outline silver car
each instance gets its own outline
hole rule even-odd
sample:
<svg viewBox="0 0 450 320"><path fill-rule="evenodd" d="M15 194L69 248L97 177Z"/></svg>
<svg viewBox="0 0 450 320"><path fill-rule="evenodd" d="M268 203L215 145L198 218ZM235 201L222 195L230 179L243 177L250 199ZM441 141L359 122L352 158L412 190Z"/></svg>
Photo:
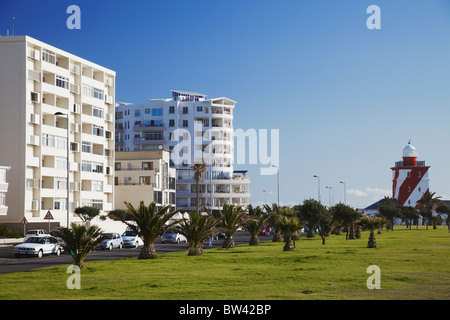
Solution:
<svg viewBox="0 0 450 320"><path fill-rule="evenodd" d="M183 235L173 230L169 229L165 231L161 237L161 243L178 243L183 242L187 243L187 238Z"/></svg>
<svg viewBox="0 0 450 320"><path fill-rule="evenodd" d="M97 247L99 249L107 249L112 250L113 248L117 248L121 249L123 246L123 240L120 234L118 233L105 233L101 235L105 238L104 239Z"/></svg>
<svg viewBox="0 0 450 320"><path fill-rule="evenodd" d="M123 243L124 247L136 247L136 248L143 244L143 240L133 231L131 230L126 230L122 235Z"/></svg>
<svg viewBox="0 0 450 320"><path fill-rule="evenodd" d="M23 243L15 246L13 250L13 254L17 257L22 256L20 255L36 256L40 258L45 254L51 254L60 255L63 250L63 248L59 241L55 238L50 236L45 237L39 236L41 237L30 237Z"/></svg>

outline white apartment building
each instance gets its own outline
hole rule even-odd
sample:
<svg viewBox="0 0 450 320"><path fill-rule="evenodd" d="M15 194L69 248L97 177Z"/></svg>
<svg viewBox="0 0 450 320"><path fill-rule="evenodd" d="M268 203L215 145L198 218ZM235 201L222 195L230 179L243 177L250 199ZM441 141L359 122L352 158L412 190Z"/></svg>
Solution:
<svg viewBox="0 0 450 320"><path fill-rule="evenodd" d="M27 36L0 36L0 163L12 167L8 173L10 183L7 200L8 214L0 217L0 223L16 229L25 216L30 228L48 225L48 221L43 219L49 209L53 217L52 224L67 226L67 215L71 223L81 221L74 213L74 208L87 205L95 206L104 211L113 210L114 153L115 72L99 65ZM67 201L67 188L69 188L69 205ZM66 165L68 153L70 165Z"/></svg>
<svg viewBox="0 0 450 320"><path fill-rule="evenodd" d="M115 152L115 179L114 184L115 204L114 208L125 210L126 208L124 201L131 203L136 209L142 200L148 206L153 200L158 208L166 205L170 205L170 210L174 211L176 207L176 168L169 168L170 156L169 150L159 149L153 150L129 151Z"/></svg>
<svg viewBox="0 0 450 320"><path fill-rule="evenodd" d="M4 166L0 166L0 215L6 215L8 210L8 208L6 204L6 196L8 189L9 184L8 183L6 179L6 173L10 168L11 167Z"/></svg>
<svg viewBox="0 0 450 320"><path fill-rule="evenodd" d="M224 97L209 99L204 94L176 90L172 90L172 99L154 99L144 104L117 103L116 108L116 151L133 151L162 148L171 150L171 167L177 168L177 189L176 196L177 208L184 207L188 210L197 209L197 200L196 183L193 177L194 173L191 167L196 163L207 163L207 169L199 183L199 206L216 210L225 204L248 205L250 196L249 187L250 181L246 176L246 171L233 171L234 150L233 112L236 102Z"/></svg>

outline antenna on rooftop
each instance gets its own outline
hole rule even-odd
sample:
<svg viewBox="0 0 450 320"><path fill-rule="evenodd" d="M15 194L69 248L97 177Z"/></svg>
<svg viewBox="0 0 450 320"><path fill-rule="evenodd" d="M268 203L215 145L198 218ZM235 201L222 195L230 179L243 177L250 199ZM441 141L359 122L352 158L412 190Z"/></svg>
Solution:
<svg viewBox="0 0 450 320"><path fill-rule="evenodd" d="M15 17L13 17L13 27L12 31L13 29L12 34L14 37L15 33Z"/></svg>

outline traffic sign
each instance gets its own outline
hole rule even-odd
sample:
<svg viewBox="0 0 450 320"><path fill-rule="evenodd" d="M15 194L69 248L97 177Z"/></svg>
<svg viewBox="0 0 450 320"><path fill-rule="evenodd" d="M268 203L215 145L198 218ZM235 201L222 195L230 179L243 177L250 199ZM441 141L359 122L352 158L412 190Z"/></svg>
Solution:
<svg viewBox="0 0 450 320"><path fill-rule="evenodd" d="M48 220L52 220L54 219L49 209L47 213L44 218L44 219Z"/></svg>
<svg viewBox="0 0 450 320"><path fill-rule="evenodd" d="M20 222L23 226L24 225L28 224L28 222L26 218L27 217L23 217L22 221Z"/></svg>

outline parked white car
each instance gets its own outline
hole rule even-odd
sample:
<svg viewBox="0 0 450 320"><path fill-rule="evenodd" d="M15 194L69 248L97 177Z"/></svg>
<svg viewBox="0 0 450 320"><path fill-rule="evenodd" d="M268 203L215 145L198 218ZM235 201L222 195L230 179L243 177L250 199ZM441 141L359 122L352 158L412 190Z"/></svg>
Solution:
<svg viewBox="0 0 450 320"><path fill-rule="evenodd" d="M26 239L24 243L14 246L13 254L17 257L24 255L31 255L36 256L40 258L45 254L51 254L60 255L63 250L63 248L60 243L56 238L49 236L45 237L42 236L38 237L30 237Z"/></svg>
<svg viewBox="0 0 450 320"><path fill-rule="evenodd" d="M46 231L42 229L33 229L35 230L30 230L26 232L24 240L26 240L31 237L47 237L51 235Z"/></svg>
<svg viewBox="0 0 450 320"><path fill-rule="evenodd" d="M143 244L143 241L134 231L130 230L126 230L122 235L123 242L123 246L126 247L136 247L136 248Z"/></svg>
<svg viewBox="0 0 450 320"><path fill-rule="evenodd" d="M105 233L101 235L105 237L101 244L97 246L97 248L102 249L107 249L112 250L113 248L117 248L121 249L123 246L123 240L120 234L118 233Z"/></svg>
<svg viewBox="0 0 450 320"><path fill-rule="evenodd" d="M187 243L187 240L185 236L171 229L169 229L165 231L161 237L161 243L178 243L183 242Z"/></svg>

